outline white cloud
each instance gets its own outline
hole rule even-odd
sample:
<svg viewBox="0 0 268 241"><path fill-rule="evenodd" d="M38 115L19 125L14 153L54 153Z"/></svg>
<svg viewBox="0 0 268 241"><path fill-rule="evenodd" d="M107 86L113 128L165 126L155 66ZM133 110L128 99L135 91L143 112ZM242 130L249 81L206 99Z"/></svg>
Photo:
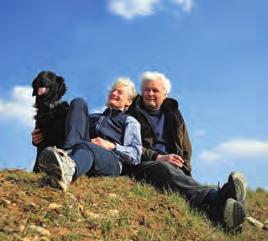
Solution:
<svg viewBox="0 0 268 241"><path fill-rule="evenodd" d="M193 5L193 0L173 0L174 3L178 5L186 12L191 12Z"/></svg>
<svg viewBox="0 0 268 241"><path fill-rule="evenodd" d="M252 160L256 159L260 160L264 160L268 159L268 142L250 139L234 139L222 143L208 150L202 151L199 157L208 164L213 164L211 163L226 161L231 160L232 162L246 160Z"/></svg>
<svg viewBox="0 0 268 241"><path fill-rule="evenodd" d="M10 100L6 100L0 99L0 118L4 119L15 119L19 121L28 126L32 126L33 125L33 121L34 109L33 110L34 99L32 96L32 88L28 86L15 86L12 90L11 94L11 98Z"/></svg>
<svg viewBox="0 0 268 241"><path fill-rule="evenodd" d="M108 0L108 7L110 11L124 18L129 20L135 18L133 17L142 16L147 16L152 15L156 13L156 11L160 9L160 5L162 7L166 5L170 5L174 6L174 4L178 6L185 12L186 12L190 13L193 7L193 0L168 0L170 1L164 0ZM168 9L170 8L165 8Z"/></svg>
<svg viewBox="0 0 268 241"><path fill-rule="evenodd" d="M146 16L151 15L155 13L156 9L155 9L160 0L109 0L108 5L109 9L114 13L123 17L127 19L131 19L137 16Z"/></svg>

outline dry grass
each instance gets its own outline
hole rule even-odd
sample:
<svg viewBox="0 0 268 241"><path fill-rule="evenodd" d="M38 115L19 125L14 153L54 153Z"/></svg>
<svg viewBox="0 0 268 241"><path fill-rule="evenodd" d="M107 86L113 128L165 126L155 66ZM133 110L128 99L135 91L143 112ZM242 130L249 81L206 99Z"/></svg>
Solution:
<svg viewBox="0 0 268 241"><path fill-rule="evenodd" d="M2 170L0 174L0 240L21 240L25 241L34 240L66 240L70 241L85 240L156 241L189 240L213 240L217 241L224 240L236 241L241 240L268 240L268 232L255 227L246 222L243 233L238 235L228 235L219 228L214 226L202 215L190 209L185 201L176 194L169 195L157 192L152 187L135 182L126 177L112 178L80 178L70 186L69 191L65 193L49 187L45 185L42 174L29 173L19 170ZM268 193L260 190L256 192L248 191L248 213L263 222L267 222L268 214Z"/></svg>

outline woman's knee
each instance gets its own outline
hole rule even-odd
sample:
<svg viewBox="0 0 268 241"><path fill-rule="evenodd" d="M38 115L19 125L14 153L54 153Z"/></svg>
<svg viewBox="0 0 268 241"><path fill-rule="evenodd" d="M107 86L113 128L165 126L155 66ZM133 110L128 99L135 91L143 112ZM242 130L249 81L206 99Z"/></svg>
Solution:
<svg viewBox="0 0 268 241"><path fill-rule="evenodd" d="M71 108L75 108L74 107L78 108L78 107L82 109L87 108L88 108L88 106L86 100L82 98L78 97L79 98L76 98L72 100L70 106L71 104Z"/></svg>

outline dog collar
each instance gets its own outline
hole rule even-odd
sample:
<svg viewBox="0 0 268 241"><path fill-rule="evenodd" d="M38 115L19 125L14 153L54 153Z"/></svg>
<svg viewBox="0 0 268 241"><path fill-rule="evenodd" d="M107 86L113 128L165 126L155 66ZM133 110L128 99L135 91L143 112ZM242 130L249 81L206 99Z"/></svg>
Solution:
<svg viewBox="0 0 268 241"><path fill-rule="evenodd" d="M49 103L49 108L52 109L56 107L57 105L61 103L61 101L57 100L59 101L52 102L54 103Z"/></svg>

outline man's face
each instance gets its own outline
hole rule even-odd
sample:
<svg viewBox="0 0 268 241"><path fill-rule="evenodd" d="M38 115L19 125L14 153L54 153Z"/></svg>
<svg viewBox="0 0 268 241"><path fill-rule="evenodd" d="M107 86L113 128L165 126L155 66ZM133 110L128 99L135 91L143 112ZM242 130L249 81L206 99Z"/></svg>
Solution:
<svg viewBox="0 0 268 241"><path fill-rule="evenodd" d="M167 93L162 82L163 81L152 80L146 81L142 88L142 96L143 102L146 108L150 110L159 110L163 102L166 98L167 97Z"/></svg>
<svg viewBox="0 0 268 241"><path fill-rule="evenodd" d="M108 96L107 105L108 107L121 110L125 110L131 103L127 90L127 86L122 85L115 88L110 91Z"/></svg>

